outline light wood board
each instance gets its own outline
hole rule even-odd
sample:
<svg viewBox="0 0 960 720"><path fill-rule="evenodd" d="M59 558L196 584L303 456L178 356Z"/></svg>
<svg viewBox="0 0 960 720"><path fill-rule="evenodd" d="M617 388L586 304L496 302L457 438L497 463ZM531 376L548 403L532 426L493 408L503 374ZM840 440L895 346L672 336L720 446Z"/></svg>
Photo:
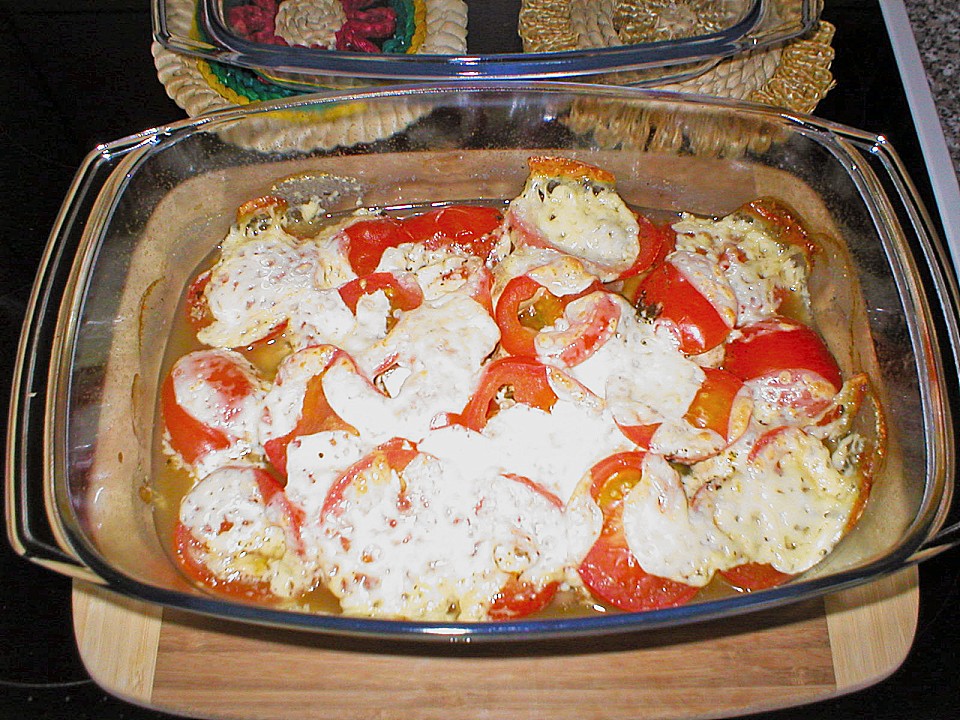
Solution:
<svg viewBox="0 0 960 720"><path fill-rule="evenodd" d="M916 629L919 600L917 570L912 567L864 586L789 607L674 629L596 638L541 642L430 646L396 642L380 643L228 623L133 601L96 586L76 581L73 596L75 633L81 657L92 678L107 691L133 703L191 717L254 720L295 717L352 720L467 720L497 717L567 720L723 717L812 702L872 685L892 673L907 657Z"/></svg>

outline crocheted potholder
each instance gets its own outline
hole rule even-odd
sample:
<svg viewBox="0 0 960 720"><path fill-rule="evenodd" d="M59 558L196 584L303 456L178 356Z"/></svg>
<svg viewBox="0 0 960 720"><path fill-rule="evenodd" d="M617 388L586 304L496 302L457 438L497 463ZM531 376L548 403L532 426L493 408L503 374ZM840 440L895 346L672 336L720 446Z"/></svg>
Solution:
<svg viewBox="0 0 960 720"><path fill-rule="evenodd" d="M226 15L232 32L261 43L343 49L361 52L423 53L462 53L466 47L466 5L460 0L390 0L389 4L370 8L371 0L250 0L245 4L231 6ZM223 130L220 135L231 142L263 151L327 149L379 140L399 132L424 115L430 108L414 103L371 106L360 102L284 115L280 121L275 114L246 120L232 130ZM155 42L151 47L158 76L168 95L191 117L252 102L293 97L305 92L273 81L267 73L172 52ZM203 39L203 34L196 20L197 0L168 0L167 21L173 35ZM303 80L316 90L355 88L372 84L342 77L320 76Z"/></svg>

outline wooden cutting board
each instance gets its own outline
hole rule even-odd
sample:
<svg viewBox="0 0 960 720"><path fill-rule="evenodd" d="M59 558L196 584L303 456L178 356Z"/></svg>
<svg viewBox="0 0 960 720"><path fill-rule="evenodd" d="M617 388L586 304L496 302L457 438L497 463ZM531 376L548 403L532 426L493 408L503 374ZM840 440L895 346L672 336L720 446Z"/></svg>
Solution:
<svg viewBox="0 0 960 720"><path fill-rule="evenodd" d="M723 717L812 702L872 685L893 672L907 656L916 630L919 601L917 569L912 566L874 583L785 608L674 629L596 638L520 643L432 645L336 638L218 621L126 599L102 588L76 581L73 596L75 634L81 657L92 678L107 691L133 703L192 717L262 720L289 717L355 720L477 720L495 717L564 720Z"/></svg>

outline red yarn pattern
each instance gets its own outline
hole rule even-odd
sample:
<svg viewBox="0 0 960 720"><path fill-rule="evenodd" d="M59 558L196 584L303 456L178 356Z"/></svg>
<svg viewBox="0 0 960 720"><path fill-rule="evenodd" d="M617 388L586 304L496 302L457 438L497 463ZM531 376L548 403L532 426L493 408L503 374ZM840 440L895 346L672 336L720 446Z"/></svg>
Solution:
<svg viewBox="0 0 960 720"><path fill-rule="evenodd" d="M382 50L373 40L387 40L396 33L396 10L383 5L383 0L340 0L347 18L343 26L335 33L337 50L377 53ZM233 7L228 10L227 21L232 30L246 39L260 43L287 46L287 42L276 34L275 18L277 13L279 0L251 0L247 5Z"/></svg>

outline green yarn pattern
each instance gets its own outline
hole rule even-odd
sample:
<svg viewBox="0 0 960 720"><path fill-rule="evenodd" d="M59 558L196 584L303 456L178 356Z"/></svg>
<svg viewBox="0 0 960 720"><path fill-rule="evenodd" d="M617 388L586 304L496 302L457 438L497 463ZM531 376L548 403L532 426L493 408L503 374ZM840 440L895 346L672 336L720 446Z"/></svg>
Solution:
<svg viewBox="0 0 960 720"><path fill-rule="evenodd" d="M396 27L394 36L383 43L382 47L383 53L404 54L410 48L416 27L416 21L413 0L390 0L390 5L396 13Z"/></svg>
<svg viewBox="0 0 960 720"><path fill-rule="evenodd" d="M288 98L302 94L302 92L268 82L262 78L254 71L248 69L226 65L218 62L210 61L208 63L212 73L225 87L252 101L261 101Z"/></svg>

